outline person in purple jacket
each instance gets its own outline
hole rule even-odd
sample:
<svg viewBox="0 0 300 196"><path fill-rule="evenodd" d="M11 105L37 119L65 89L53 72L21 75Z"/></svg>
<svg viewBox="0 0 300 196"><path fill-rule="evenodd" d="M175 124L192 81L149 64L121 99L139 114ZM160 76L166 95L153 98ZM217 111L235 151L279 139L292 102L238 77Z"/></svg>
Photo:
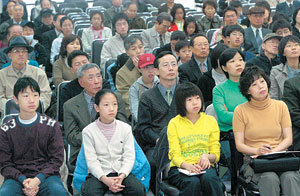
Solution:
<svg viewBox="0 0 300 196"><path fill-rule="evenodd" d="M10 120L4 122L0 129L0 171L5 180L0 190L0 195L20 195L33 196L37 195L48 196L66 196L68 194L63 185L59 175L59 169L63 162L64 158L64 150L62 136L58 122L45 115L35 112L39 105L40 88L37 82L33 79L29 77L24 77L17 80L13 90L14 95L13 100L19 105L20 111L19 115Z"/></svg>

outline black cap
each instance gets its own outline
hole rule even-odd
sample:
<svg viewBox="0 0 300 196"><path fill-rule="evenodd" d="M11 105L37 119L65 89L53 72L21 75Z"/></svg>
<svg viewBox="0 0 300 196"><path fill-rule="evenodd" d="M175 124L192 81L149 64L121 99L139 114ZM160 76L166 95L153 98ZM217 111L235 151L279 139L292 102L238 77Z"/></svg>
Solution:
<svg viewBox="0 0 300 196"><path fill-rule="evenodd" d="M34 29L35 28L35 24L33 22L29 21L22 26L25 27L26 26L31 28Z"/></svg>
<svg viewBox="0 0 300 196"><path fill-rule="evenodd" d="M46 9L42 9L40 13L41 17L45 17L51 15L53 15L53 11L51 9L45 8Z"/></svg>

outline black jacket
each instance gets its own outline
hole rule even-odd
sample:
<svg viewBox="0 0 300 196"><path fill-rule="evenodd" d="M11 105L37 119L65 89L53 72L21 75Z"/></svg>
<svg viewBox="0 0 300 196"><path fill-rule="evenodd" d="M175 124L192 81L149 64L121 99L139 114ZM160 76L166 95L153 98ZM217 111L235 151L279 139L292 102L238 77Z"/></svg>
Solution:
<svg viewBox="0 0 300 196"><path fill-rule="evenodd" d="M41 43L46 49L49 54L51 52L51 48L53 40L57 38L57 33L56 35L55 29L53 29L51 30L46 32L42 34L42 39Z"/></svg>
<svg viewBox="0 0 300 196"><path fill-rule="evenodd" d="M192 57L189 61L181 65L178 70L179 72L179 77L180 83L183 83L188 81L193 83L196 84L202 75L203 74L200 69L194 57ZM210 57L207 57L207 68L209 72L211 70L211 66Z"/></svg>
<svg viewBox="0 0 300 196"><path fill-rule="evenodd" d="M252 66L256 65L261 68L270 76L270 72L273 66L279 65L281 63L280 59L278 55L270 61L267 56L263 53L260 54L260 55L250 59L246 64L246 66Z"/></svg>
<svg viewBox="0 0 300 196"><path fill-rule="evenodd" d="M204 103L205 107L206 107L212 103L212 93L213 89L215 86L215 82L212 76L212 70L209 71L204 73L200 78L197 84L197 85L201 91L203 95L204 101Z"/></svg>
<svg viewBox="0 0 300 196"><path fill-rule="evenodd" d="M35 39L39 41L39 43L42 43L43 36L43 32L44 33L51 30L55 28L53 24L50 26L50 27L44 24L41 25L41 26L35 29Z"/></svg>

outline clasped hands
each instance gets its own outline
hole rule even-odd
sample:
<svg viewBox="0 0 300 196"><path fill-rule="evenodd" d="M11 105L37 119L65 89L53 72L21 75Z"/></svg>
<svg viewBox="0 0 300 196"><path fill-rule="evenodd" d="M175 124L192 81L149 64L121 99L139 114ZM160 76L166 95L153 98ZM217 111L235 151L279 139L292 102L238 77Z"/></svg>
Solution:
<svg viewBox="0 0 300 196"><path fill-rule="evenodd" d="M201 155L197 163L193 164L187 164L186 168L184 169L186 169L191 173L202 173L200 172L206 169L209 169L211 165L211 163L210 162L207 154L202 154L204 155Z"/></svg>
<svg viewBox="0 0 300 196"><path fill-rule="evenodd" d="M123 190L125 186L121 184L123 183L122 182L125 178L126 177L125 174L120 174L120 175L116 177L111 177L103 176L100 178L100 182L101 181L109 187L109 190L113 192L114 193L115 193L119 192Z"/></svg>
<svg viewBox="0 0 300 196"><path fill-rule="evenodd" d="M41 182L40 182L39 178L35 177L36 178L28 178L23 181L23 184L24 188L22 189L25 195L28 196L33 196L37 195L37 194L39 190L39 186Z"/></svg>

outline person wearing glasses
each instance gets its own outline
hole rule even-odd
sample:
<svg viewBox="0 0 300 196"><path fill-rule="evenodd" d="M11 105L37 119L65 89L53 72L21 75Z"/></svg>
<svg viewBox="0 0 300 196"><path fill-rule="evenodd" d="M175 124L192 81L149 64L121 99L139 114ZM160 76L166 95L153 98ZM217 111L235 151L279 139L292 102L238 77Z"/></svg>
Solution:
<svg viewBox="0 0 300 196"><path fill-rule="evenodd" d="M8 55L11 60L11 64L12 65L0 70L0 111L3 116L5 102L9 99L13 97L13 87L17 80L22 77L27 76L31 77L39 83L40 89L40 100L42 101L45 111L49 107L52 93L46 74L43 70L39 68L34 66L28 65L28 53L32 52L33 48L26 43L25 39L21 36L16 36L11 38L9 45L4 51Z"/></svg>

